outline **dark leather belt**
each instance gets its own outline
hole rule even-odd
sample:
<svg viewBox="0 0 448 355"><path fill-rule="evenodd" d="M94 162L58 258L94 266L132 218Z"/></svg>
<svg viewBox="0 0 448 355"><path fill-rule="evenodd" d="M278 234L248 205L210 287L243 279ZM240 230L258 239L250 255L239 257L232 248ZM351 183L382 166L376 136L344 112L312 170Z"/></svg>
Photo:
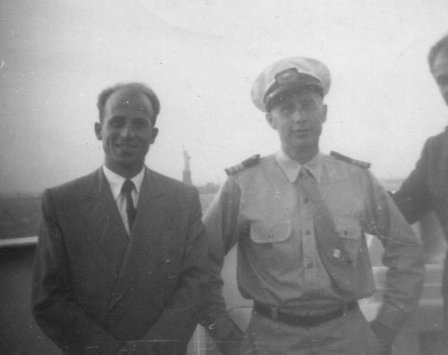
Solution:
<svg viewBox="0 0 448 355"><path fill-rule="evenodd" d="M254 304L254 312L255 312L265 317L294 326L305 327L312 327L331 320L342 316L358 306L358 302L353 301L331 312L317 315L297 315L288 313L280 312L276 307L272 307L264 305L257 303Z"/></svg>

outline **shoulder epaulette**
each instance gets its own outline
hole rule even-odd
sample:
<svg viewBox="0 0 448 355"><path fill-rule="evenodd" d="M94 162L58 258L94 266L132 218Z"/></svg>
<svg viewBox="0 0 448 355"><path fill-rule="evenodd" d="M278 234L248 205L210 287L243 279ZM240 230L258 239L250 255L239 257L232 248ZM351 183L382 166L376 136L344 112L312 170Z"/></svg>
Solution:
<svg viewBox="0 0 448 355"><path fill-rule="evenodd" d="M229 168L224 169L228 176L229 175L234 175L239 172L258 163L260 159L260 155L258 154L257 154L245 160L240 163Z"/></svg>
<svg viewBox="0 0 448 355"><path fill-rule="evenodd" d="M332 156L338 159L365 169L366 169L370 168L371 164L367 162L362 161L353 159L349 157L343 155L339 153L332 151L330 152L330 156Z"/></svg>

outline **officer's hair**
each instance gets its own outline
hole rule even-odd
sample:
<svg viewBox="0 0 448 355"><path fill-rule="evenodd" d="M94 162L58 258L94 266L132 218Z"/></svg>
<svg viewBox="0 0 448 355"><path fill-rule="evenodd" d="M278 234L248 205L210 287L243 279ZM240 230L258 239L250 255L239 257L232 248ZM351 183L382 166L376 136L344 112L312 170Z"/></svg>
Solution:
<svg viewBox="0 0 448 355"><path fill-rule="evenodd" d="M97 103L97 107L99 111L99 119L102 124L104 117L104 111L106 103L110 96L115 92L121 89L127 88L131 88L136 89L145 95L146 95L150 102L154 111L154 120L153 124L155 124L158 115L160 111L160 103L158 98L154 91L146 85L142 83L136 82L130 82L126 83L119 83L107 88L103 89L98 96Z"/></svg>
<svg viewBox="0 0 448 355"><path fill-rule="evenodd" d="M431 48L428 55L428 61L431 72L432 72L434 61L436 56L439 52L439 51L445 47L448 47L448 33L445 35L431 47Z"/></svg>

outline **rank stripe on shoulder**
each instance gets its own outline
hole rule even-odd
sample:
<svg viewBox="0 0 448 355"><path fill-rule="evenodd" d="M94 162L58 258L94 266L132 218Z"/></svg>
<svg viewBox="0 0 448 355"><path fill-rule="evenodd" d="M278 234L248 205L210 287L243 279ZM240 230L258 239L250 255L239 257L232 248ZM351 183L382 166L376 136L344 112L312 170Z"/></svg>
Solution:
<svg viewBox="0 0 448 355"><path fill-rule="evenodd" d="M258 154L257 154L245 160L240 163L229 168L224 169L228 176L229 175L234 175L239 172L258 163L260 159L260 155Z"/></svg>
<svg viewBox="0 0 448 355"><path fill-rule="evenodd" d="M335 158L346 162L360 167L364 169L369 169L371 165L371 163L358 160L354 159L333 151L331 151L329 156L333 156Z"/></svg>

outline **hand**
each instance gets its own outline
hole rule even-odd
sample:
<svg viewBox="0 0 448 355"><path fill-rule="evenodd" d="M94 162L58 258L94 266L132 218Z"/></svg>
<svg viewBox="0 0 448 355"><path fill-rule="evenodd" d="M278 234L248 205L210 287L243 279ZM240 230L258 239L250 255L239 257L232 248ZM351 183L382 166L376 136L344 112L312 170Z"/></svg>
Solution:
<svg viewBox="0 0 448 355"><path fill-rule="evenodd" d="M218 348L223 355L233 355L238 354L244 334L238 326L226 315L221 317L214 323L210 325L207 330L209 334L216 344Z"/></svg>

